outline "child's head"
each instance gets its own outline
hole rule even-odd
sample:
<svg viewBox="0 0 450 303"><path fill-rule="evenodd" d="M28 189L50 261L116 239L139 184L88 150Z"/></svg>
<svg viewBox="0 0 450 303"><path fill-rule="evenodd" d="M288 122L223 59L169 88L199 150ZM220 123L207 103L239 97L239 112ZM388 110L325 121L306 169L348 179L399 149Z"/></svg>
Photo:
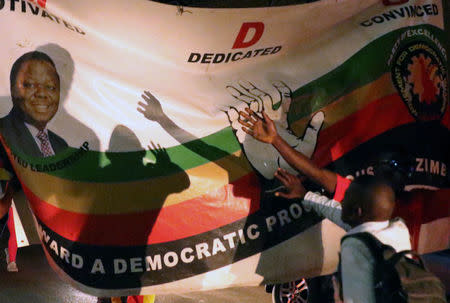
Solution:
<svg viewBox="0 0 450 303"><path fill-rule="evenodd" d="M391 219L395 204L395 193L389 181L378 177L366 175L356 178L351 184L347 190L342 203L342 220L346 223L352 226L356 226L365 222L374 221L383 221Z"/></svg>

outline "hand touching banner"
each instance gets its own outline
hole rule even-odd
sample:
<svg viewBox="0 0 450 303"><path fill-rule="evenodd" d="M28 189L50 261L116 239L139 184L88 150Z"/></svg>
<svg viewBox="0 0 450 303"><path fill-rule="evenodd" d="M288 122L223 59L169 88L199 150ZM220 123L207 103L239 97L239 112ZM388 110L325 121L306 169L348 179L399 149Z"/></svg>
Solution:
<svg viewBox="0 0 450 303"><path fill-rule="evenodd" d="M279 100L275 101L273 97L268 93L258 88L250 82L241 80L237 86L228 86L227 89L234 98L240 102L237 105L228 109L227 115L235 134L252 166L267 179L273 179L274 175L278 168L282 168L287 170L292 173L297 173L294 169L290 167L276 149L269 145L261 142L248 135L241 129L241 125L239 121L239 112L249 108L261 117L263 111L266 113L270 121L266 121L271 127L275 127L280 136L288 142L293 147L308 157L312 157L317 143L317 139L324 120L324 116L323 112L319 112L313 115L307 127L303 136L299 137L295 136L288 128L287 114L292 98L291 89L281 81L275 82L271 85L276 89Z"/></svg>

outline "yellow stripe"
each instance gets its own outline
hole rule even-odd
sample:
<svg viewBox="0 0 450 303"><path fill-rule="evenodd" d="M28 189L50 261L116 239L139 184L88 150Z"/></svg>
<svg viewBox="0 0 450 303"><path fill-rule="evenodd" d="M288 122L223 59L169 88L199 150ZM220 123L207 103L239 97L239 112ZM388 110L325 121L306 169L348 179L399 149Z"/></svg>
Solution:
<svg viewBox="0 0 450 303"><path fill-rule="evenodd" d="M324 111L325 119L322 129L326 129L344 118L363 108L371 102L397 92L392 84L390 73L386 73L376 80L359 88L344 96L334 101L319 111ZM311 115L297 121L291 125L291 130L296 134L301 136L304 132L310 120L314 113Z"/></svg>
<svg viewBox="0 0 450 303"><path fill-rule="evenodd" d="M144 298L143 303L154 303L155 301L155 295L145 295Z"/></svg>
<svg viewBox="0 0 450 303"><path fill-rule="evenodd" d="M94 183L73 181L33 171L24 168L16 163L13 164L20 178L33 193L48 203L62 209L79 213L98 214L111 214L141 212L176 204L199 196L208 192L222 187L248 174L252 169L242 152L238 151L234 155L230 155L219 160L169 176L165 176L143 181L116 183Z"/></svg>

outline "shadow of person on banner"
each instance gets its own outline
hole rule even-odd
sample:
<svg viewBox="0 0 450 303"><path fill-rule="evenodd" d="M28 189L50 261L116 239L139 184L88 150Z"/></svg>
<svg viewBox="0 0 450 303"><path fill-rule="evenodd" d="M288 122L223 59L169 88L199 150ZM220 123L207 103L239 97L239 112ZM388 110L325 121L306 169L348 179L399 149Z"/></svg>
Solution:
<svg viewBox="0 0 450 303"><path fill-rule="evenodd" d="M162 233L161 228L154 230L157 225L170 225L170 222L159 222L158 216L170 194L179 194L189 187L190 181L186 173L176 164L172 162L166 150L156 143L150 142L148 150L142 146L135 133L125 125L117 125L111 135L108 149L104 154L109 163L102 168L100 172L105 178L113 176L117 181L109 181L102 192L93 193L97 198L97 203L104 204L99 208L103 209L102 214L95 215L99 211L92 203L93 208L87 212L92 214L85 220L83 229L79 235L80 242L85 241L92 244L90 256L85 249L85 261L90 264L94 264L96 258L101 258L104 269L104 273L100 270L80 278L96 287L117 290L115 294L120 295L120 289L136 289L135 293L139 292L140 287L149 285L150 281L142 282L142 276L147 273L145 279L156 280L153 275L160 275L158 271L146 271L145 259L147 255L152 255L156 252L151 250L151 245ZM139 259L141 271L132 270L130 261ZM171 172L166 176L160 176L161 171ZM96 238L103 234L105 238ZM105 231L100 234L99 230Z"/></svg>
<svg viewBox="0 0 450 303"><path fill-rule="evenodd" d="M209 138L198 138L178 125L169 117L163 111L160 101L146 90L142 96L145 102L139 101L137 110L141 113L150 121L156 122L170 135L180 143L182 147L186 149L188 153L192 152L195 156L199 156L205 160L213 163L227 173L227 179L226 190L232 189L233 198L243 197L248 200L248 212L252 213L260 209L260 194L259 190L253 190L253 188L259 188L259 180L243 153L239 154L224 150L214 145L209 143ZM210 178L217 179L221 177L211 173ZM216 188L212 187L210 192L213 196ZM231 184L231 188L227 187ZM222 140L227 140L223 137Z"/></svg>

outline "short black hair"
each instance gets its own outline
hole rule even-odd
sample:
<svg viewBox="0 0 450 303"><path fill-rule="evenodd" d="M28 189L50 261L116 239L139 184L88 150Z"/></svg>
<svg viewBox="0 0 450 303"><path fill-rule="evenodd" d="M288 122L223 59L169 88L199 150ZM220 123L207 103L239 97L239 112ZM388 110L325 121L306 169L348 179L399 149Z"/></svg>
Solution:
<svg viewBox="0 0 450 303"><path fill-rule="evenodd" d="M347 199L351 196L353 201L354 200L361 204L362 203L366 201L370 196L369 191L370 193L370 188L374 185L376 180L375 176L371 175L363 175L356 177L350 184L350 185L345 194Z"/></svg>
<svg viewBox="0 0 450 303"><path fill-rule="evenodd" d="M380 186L387 186L393 190L395 200L395 189L392 184L391 180L385 178L381 176L363 175L356 178L350 185L348 190L352 196L352 199L357 199L359 204L366 209L370 209L374 202L374 190Z"/></svg>
<svg viewBox="0 0 450 303"><path fill-rule="evenodd" d="M51 64L55 69L56 70L56 67L52 59L46 54L42 52L38 51L33 51L24 54L15 61L11 69L10 76L10 85L11 95L16 84L16 79L20 69L22 65L26 62L34 60L47 62ZM57 72L57 70L56 73L59 81L59 76Z"/></svg>

